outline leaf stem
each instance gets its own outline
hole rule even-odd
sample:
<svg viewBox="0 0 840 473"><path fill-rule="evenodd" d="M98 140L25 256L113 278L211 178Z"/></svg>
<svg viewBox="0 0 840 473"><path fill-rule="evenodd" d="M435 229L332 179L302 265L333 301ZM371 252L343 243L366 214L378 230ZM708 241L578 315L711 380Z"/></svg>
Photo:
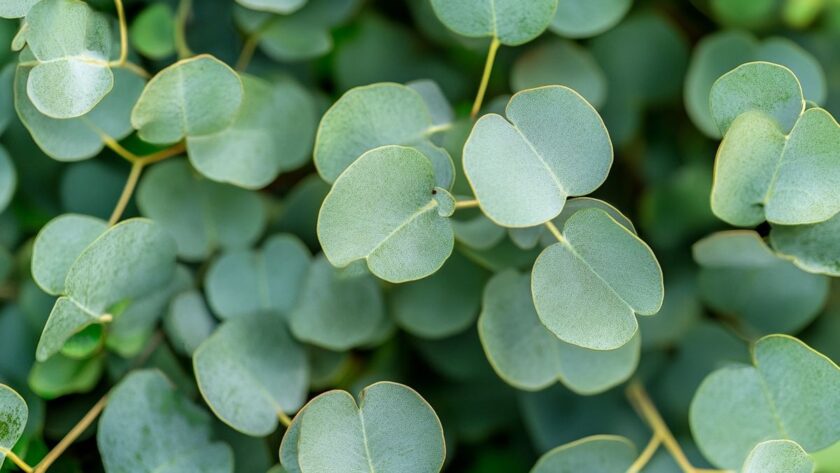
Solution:
<svg viewBox="0 0 840 473"><path fill-rule="evenodd" d="M175 41L179 59L182 59L193 56L193 53L189 47L186 40L186 23L192 7L192 0L180 0L176 16Z"/></svg>
<svg viewBox="0 0 840 473"><path fill-rule="evenodd" d="M25 473L32 473L34 469L12 451L4 448L0 447L0 453L4 454L6 458L10 459L17 467Z"/></svg>
<svg viewBox="0 0 840 473"><path fill-rule="evenodd" d="M563 243L566 241L564 237L560 231L552 221L548 221L544 224L546 227L559 242Z"/></svg>
<svg viewBox="0 0 840 473"><path fill-rule="evenodd" d="M133 163L125 185L117 203L110 217L108 224L110 226L115 225L120 219L133 193L143 169L145 165L143 161L139 160L133 161Z"/></svg>
<svg viewBox="0 0 840 473"><path fill-rule="evenodd" d="M67 434L36 466L31 472L34 473L44 473L83 432L92 424L102 411L106 405L108 400L108 396L106 393L85 415Z"/></svg>
<svg viewBox="0 0 840 473"><path fill-rule="evenodd" d="M146 79L151 78L151 74L147 71L141 66L130 61L126 61L122 64L114 63L109 64L113 67L118 67L126 69Z"/></svg>
<svg viewBox="0 0 840 473"><path fill-rule="evenodd" d="M662 442L660 437L658 435L654 434L645 448L630 467L627 469L626 473L639 473L650 461Z"/></svg>
<svg viewBox="0 0 840 473"><path fill-rule="evenodd" d="M124 7L122 0L114 0L118 18L120 37L120 54L117 63L118 66L122 66L127 62L128 52L128 44L127 25Z"/></svg>
<svg viewBox="0 0 840 473"><path fill-rule="evenodd" d="M236 71L242 72L247 68L251 61L259 43L260 35L255 33L248 36L244 44L235 66Z"/></svg>
<svg viewBox="0 0 840 473"><path fill-rule="evenodd" d="M468 199L470 200L465 200L457 201L455 204L455 209L461 209L474 208L479 206L479 201L476 199Z"/></svg>
<svg viewBox="0 0 840 473"><path fill-rule="evenodd" d="M282 411L278 410L277 414L278 416L279 421L287 428L291 425L292 421L290 417Z"/></svg>
<svg viewBox="0 0 840 473"><path fill-rule="evenodd" d="M476 98L471 111L471 118L475 119L479 112L486 92L496 55L501 43L497 37L493 37L490 44L484 70L482 78Z"/></svg>

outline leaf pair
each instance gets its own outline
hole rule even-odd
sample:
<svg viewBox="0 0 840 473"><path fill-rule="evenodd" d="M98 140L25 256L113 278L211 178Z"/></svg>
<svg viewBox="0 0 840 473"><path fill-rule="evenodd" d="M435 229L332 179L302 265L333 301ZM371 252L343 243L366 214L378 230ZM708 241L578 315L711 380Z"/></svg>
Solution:
<svg viewBox="0 0 840 473"><path fill-rule="evenodd" d="M297 415L284 436L280 450L280 457L284 468L290 473L314 473L328 471L353 471L373 473L436 473L441 470L445 456L444 436L440 422L431 406L415 391L403 385L389 382L380 382L367 387L360 393L358 405L351 394L344 391L330 391L314 398Z"/></svg>
<svg viewBox="0 0 840 473"><path fill-rule="evenodd" d="M175 243L161 228L151 221L143 219L130 219L108 228L105 222L91 217L68 214L55 218L42 229L35 241L33 252L32 269L33 278L43 290L52 295L60 295L49 317L37 349L37 358L42 361L61 350L69 338L91 324L100 323L111 308L117 304L137 298L158 289L171 279L175 266Z"/></svg>

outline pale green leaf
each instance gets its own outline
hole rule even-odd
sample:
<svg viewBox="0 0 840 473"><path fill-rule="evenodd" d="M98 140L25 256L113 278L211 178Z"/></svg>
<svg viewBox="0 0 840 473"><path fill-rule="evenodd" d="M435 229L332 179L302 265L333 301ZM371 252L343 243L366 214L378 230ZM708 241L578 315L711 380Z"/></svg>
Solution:
<svg viewBox="0 0 840 473"><path fill-rule="evenodd" d="M243 100L243 85L237 73L224 63L209 55L199 55L176 63L164 69L149 81L131 113L131 122L141 139L150 143L165 144L175 143L186 137L200 136L218 132L233 124Z"/></svg>
<svg viewBox="0 0 840 473"><path fill-rule="evenodd" d="M758 444L750 453L741 469L741 473L814 473L815 462L797 443L787 440L770 440Z"/></svg>
<svg viewBox="0 0 840 473"><path fill-rule="evenodd" d="M558 4L558 0L430 0L437 16L447 27L461 35L469 37L496 37L503 45L516 46L532 40L546 30L553 18Z"/></svg>
<svg viewBox="0 0 840 473"><path fill-rule="evenodd" d="M11 451L23 433L27 423L29 415L29 410L27 405L23 398L16 392L4 384L0 384L0 466L1 468L6 457L6 451Z"/></svg>
<svg viewBox="0 0 840 473"><path fill-rule="evenodd" d="M212 334L216 327L216 322L213 318L200 292L191 290L177 295L171 302L168 310L164 318L164 328L170 342L175 350L190 357L201 344L205 340Z"/></svg>
<svg viewBox="0 0 840 473"><path fill-rule="evenodd" d="M386 146L367 152L348 168L335 182L321 208L318 221L318 235L325 255L334 266L343 267L363 258L374 275L391 282L403 282L423 278L437 271L451 254L454 242L452 227L447 218L454 209L454 198L445 190L435 186L434 170L429 159L417 150L398 146Z"/></svg>
<svg viewBox="0 0 840 473"><path fill-rule="evenodd" d="M322 178L328 182L334 182L344 170L366 152L385 145L402 145L416 148L430 159L434 167L437 186L450 189L454 179L454 166L448 152L429 141L436 129L436 125L426 103L420 93L407 86L391 83L381 83L352 89L344 94L325 114L318 128L314 152L314 163Z"/></svg>
<svg viewBox="0 0 840 473"><path fill-rule="evenodd" d="M345 350L370 343L376 339L380 328L386 319L383 297L377 281L368 274L352 275L343 275L320 254L313 261L305 278L298 303L291 313L290 318L291 331L297 339L325 348L337 351Z"/></svg>
<svg viewBox="0 0 840 473"><path fill-rule="evenodd" d="M52 295L61 295L65 290L65 281L71 266L82 251L107 230L107 223L102 220L84 215L66 214L55 218L42 227L37 236L34 243L31 267L33 280L46 292Z"/></svg>
<svg viewBox="0 0 840 473"><path fill-rule="evenodd" d="M530 290L530 277L509 270L498 274L487 284L484 293L483 308L478 324L478 330L487 358L499 376L509 384L519 389L530 390L540 390L559 381L577 393L587 395L602 392L626 380L634 372L639 360L640 338L637 334L625 345L613 351L597 351L575 346L561 341L541 323L535 309Z"/></svg>
<svg viewBox="0 0 840 473"><path fill-rule="evenodd" d="M837 421L837 407L840 403L840 369L830 360L795 338L782 335L772 335L760 339L753 348L753 366L736 365L719 369L708 376L697 391L691 405L690 420L692 431L700 449L711 462L720 467L734 469L740 467L754 447L765 440L786 439L796 441L806 452L813 452L830 446L840 438L840 425Z"/></svg>
<svg viewBox="0 0 840 473"><path fill-rule="evenodd" d="M372 473L436 473L442 469L445 453L444 437L440 422L430 405L414 390L396 383L380 382L367 387L360 394L358 404L346 391L331 391L315 398L302 410L297 445L297 460L302 472L353 471Z"/></svg>
<svg viewBox="0 0 840 473"><path fill-rule="evenodd" d="M133 371L114 388L100 420L97 435L97 444L107 473L189 473L199 471L206 473L233 473L233 455L229 445L211 440L211 419L207 413L175 390L174 386L159 371L153 370Z"/></svg>
<svg viewBox="0 0 840 473"><path fill-rule="evenodd" d="M2 147L0 147L0 214L4 211L9 204L15 192L17 184L17 174L13 163L7 151Z"/></svg>
<svg viewBox="0 0 840 473"><path fill-rule="evenodd" d="M31 7L41 0L0 0L0 17L5 18L21 18L26 16Z"/></svg>
<svg viewBox="0 0 840 473"><path fill-rule="evenodd" d="M175 39L175 15L171 6L165 3L153 3L138 14L130 26L130 40L132 45L140 54L153 59L164 59L174 54L176 50Z"/></svg>
<svg viewBox="0 0 840 473"><path fill-rule="evenodd" d="M308 0L237 0L238 3L243 6L255 10L264 11L281 14L289 14L294 12L305 6Z"/></svg>
<svg viewBox="0 0 840 473"><path fill-rule="evenodd" d="M584 472L613 473L624 473L633 463L637 455L636 446L626 438L612 435L594 435L555 448L544 454L531 471L531 473L580 473Z"/></svg>
<svg viewBox="0 0 840 473"><path fill-rule="evenodd" d="M567 220L562 230L564 240L545 249L534 264L531 284L536 309L543 324L563 341L581 347L598 350L612 350L626 345L637 331L637 322L634 314L651 315L658 312L664 297L662 272L654 255L646 244L605 212L599 209L586 209L577 212Z"/></svg>
<svg viewBox="0 0 840 473"><path fill-rule="evenodd" d="M456 241L468 247L478 250L488 250L499 244L505 237L505 229L496 224L480 212L476 212L472 218L460 219L453 218L451 222Z"/></svg>
<svg viewBox="0 0 840 473"><path fill-rule="evenodd" d="M443 91L435 81L428 79L420 79L405 84L420 94L424 101L432 117L433 125L438 126L449 126L455 119L455 113L447 99Z"/></svg>
<svg viewBox="0 0 840 473"><path fill-rule="evenodd" d="M819 314L828 297L829 279L825 276L808 273L798 268L792 263L776 256L759 236L754 231L727 231L714 234L696 243L693 248L694 258L702 268L698 276L699 294L702 300L715 311L738 318L749 327L762 333L795 333L806 325Z"/></svg>
<svg viewBox="0 0 840 473"><path fill-rule="evenodd" d="M153 167L146 173L137 190L137 203L142 213L154 220L171 234L177 243L179 256L190 261L202 260L219 249L233 249L249 247L260 235L266 224L266 210L258 195L236 187L213 182L203 178L195 173L185 160L172 160Z"/></svg>
<svg viewBox="0 0 840 473"><path fill-rule="evenodd" d="M784 66L765 62L751 62L739 66L720 77L712 86L709 97L711 115L721 134L725 135L730 126L740 114L750 111L758 111L770 116L785 133L789 132L803 111L805 106L801 85L792 71Z"/></svg>
<svg viewBox="0 0 840 473"><path fill-rule="evenodd" d="M778 254L793 261L798 267L808 272L825 274L836 277L840 276L840 237L840 212L830 219L816 224L792 226L773 225L769 237L770 243Z"/></svg>
<svg viewBox="0 0 840 473"><path fill-rule="evenodd" d="M105 356L96 356L83 360L72 359L61 354L57 354L42 362L36 362L29 373L28 382L29 387L42 399L50 400L70 394L90 392L101 379L105 366Z"/></svg>
<svg viewBox="0 0 840 473"><path fill-rule="evenodd" d="M289 313L297 301L305 275L310 263L310 252L301 241L292 235L286 234L279 234L271 237L265 242L261 250L242 250L225 253L209 267L205 282L205 287L209 304L218 316L225 319L254 313L269 312Z"/></svg>
<svg viewBox="0 0 840 473"><path fill-rule="evenodd" d="M559 0L558 7L550 26L551 31L559 35L570 38L584 38L597 35L615 26L627 13L632 5L632 0Z"/></svg>
<svg viewBox="0 0 840 473"><path fill-rule="evenodd" d="M295 412L305 401L308 385L308 369L305 351L289 334L282 317L272 314L263 313L239 317L226 322L196 350L193 356L193 364L197 382L202 395L215 414L226 423L240 432L254 436L264 436L273 432L278 427L278 415Z"/></svg>
<svg viewBox="0 0 840 473"><path fill-rule="evenodd" d="M520 92L512 97L506 109L507 119L495 114L485 115L476 123L464 148L463 165L466 174L484 213L498 224L509 227L526 227L542 224L559 215L568 196L586 195L598 188L606 178L613 160L613 151L608 132L597 112L579 94L563 86L550 86Z"/></svg>

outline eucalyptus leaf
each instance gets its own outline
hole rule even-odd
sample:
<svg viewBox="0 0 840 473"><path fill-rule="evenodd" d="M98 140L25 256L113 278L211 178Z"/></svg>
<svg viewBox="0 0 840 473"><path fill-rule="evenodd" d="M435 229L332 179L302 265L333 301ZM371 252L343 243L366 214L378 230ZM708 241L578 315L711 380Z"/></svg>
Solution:
<svg viewBox="0 0 840 473"><path fill-rule="evenodd" d="M131 123L143 140L154 144L168 144L178 142L184 138L213 134L226 128L233 123L242 104L244 94L242 82L236 72L219 60L209 55L199 55L176 63L164 69L149 81L131 113Z"/></svg>
<svg viewBox="0 0 840 473"><path fill-rule="evenodd" d="M105 368L105 358L100 355L81 360L77 360L63 355L59 353L42 362L38 361L33 366L28 377L28 386L41 398L50 400L71 394L84 393L91 391L101 379Z"/></svg>
<svg viewBox="0 0 840 473"><path fill-rule="evenodd" d="M454 210L454 198L444 189L436 187L433 165L426 156L415 149L398 146L385 146L365 153L342 173L325 199L319 214L318 235L327 259L336 267L344 267L363 258L374 275L391 282L404 282L423 278L437 271L451 254L454 242L452 227L447 220Z"/></svg>
<svg viewBox="0 0 840 473"><path fill-rule="evenodd" d="M836 277L840 276L840 241L837 237L840 232L840 212L828 220L816 224L795 226L773 225L769 237L770 244L779 255L792 260L794 264L805 271L823 274Z"/></svg>
<svg viewBox="0 0 840 473"><path fill-rule="evenodd" d="M380 382L367 387L360 394L358 404L346 391L331 391L314 398L301 411L297 436L297 461L301 471L350 471L392 473L435 473L441 470L445 455L444 437L440 422L431 406L415 391L403 385L387 382Z"/></svg>
<svg viewBox="0 0 840 473"><path fill-rule="evenodd" d="M182 293L173 298L164 319L164 327L167 335L172 344L174 349L184 354L191 356L201 344L205 340L215 331L216 324L202 296L198 291L191 290Z"/></svg>
<svg viewBox="0 0 840 473"><path fill-rule="evenodd" d="M210 473L233 473L233 455L229 445L211 440L211 422L208 414L176 391L172 384L157 370L133 371L115 387L99 422L97 441L106 473L149 473L163 471L174 473L185 473L199 471Z"/></svg>
<svg viewBox="0 0 840 473"><path fill-rule="evenodd" d="M314 162L319 174L326 181L332 183L354 162L365 153L378 147L388 145L402 145L416 148L428 157L434 166L435 178L438 187L450 189L454 178L454 166L448 153L435 145L429 140L442 124L436 124L423 96L411 87L392 83L381 83L352 89L344 94L324 115L318 128L314 151Z"/></svg>
<svg viewBox="0 0 840 473"><path fill-rule="evenodd" d="M543 324L561 340L580 347L598 350L614 350L628 343L639 328L634 314L651 315L657 313L663 301L664 293L661 268L649 247L633 233L600 209L586 209L573 214L566 222L562 230L564 240L546 248L540 255L534 265L531 284L535 307Z"/></svg>
<svg viewBox="0 0 840 473"><path fill-rule="evenodd" d="M559 0L558 7L550 26L551 31L559 35L570 38L582 38L594 36L603 32L616 25L627 13L632 5L632 0Z"/></svg>
<svg viewBox="0 0 840 473"><path fill-rule="evenodd" d="M176 52L175 37L175 13L167 3L153 3L144 9L135 19L130 27L130 38L132 46L141 54L152 59L165 59Z"/></svg>
<svg viewBox="0 0 840 473"><path fill-rule="evenodd" d="M478 324L479 333L488 360L501 378L514 387L526 390L539 390L559 381L577 393L587 395L602 392L624 381L631 376L639 361L640 339L637 333L626 345L611 351L599 351L583 348L561 341L541 323L534 306L530 291L530 277L508 270L497 275L486 285L482 312Z"/></svg>
<svg viewBox="0 0 840 473"><path fill-rule="evenodd" d="M307 0L237 0L237 2L247 8L281 14L289 14L294 12L307 4Z"/></svg>
<svg viewBox="0 0 840 473"><path fill-rule="evenodd" d="M6 457L6 453L12 449L18 441L23 433L29 416L29 410L27 405L23 398L16 392L4 384L0 384L0 466L2 466Z"/></svg>
<svg viewBox="0 0 840 473"><path fill-rule="evenodd" d="M37 110L49 117L61 119L79 117L91 111L111 90L114 84L114 77L108 62L111 50L111 33L108 20L85 3L78 0L42 0L32 6L26 15L26 42L35 59L35 64L29 74L26 88L27 94Z"/></svg>
<svg viewBox="0 0 840 473"><path fill-rule="evenodd" d="M0 213L2 213L9 204L15 192L17 184L17 174L14 166L7 152L4 148L0 147Z"/></svg>
<svg viewBox="0 0 840 473"><path fill-rule="evenodd" d="M282 318L272 314L254 314L235 318L226 322L196 350L193 356L193 364L197 382L202 395L210 407L221 420L240 432L257 437L268 435L278 427L278 416L296 411L304 403L308 385L308 369L305 351L290 335Z"/></svg>
<svg viewBox="0 0 840 473"><path fill-rule="evenodd" d="M31 267L33 280L46 292L52 295L61 295L65 290L65 280L71 267L81 253L102 234L108 229L107 222L96 218L75 214L66 214L55 218L45 225L38 234L34 243Z"/></svg>
<svg viewBox="0 0 840 473"><path fill-rule="evenodd" d="M603 473L624 473L633 463L637 454L635 445L624 437L609 435L597 435L584 438L577 441L554 448L542 456L530 473L568 473L588 471Z"/></svg>
<svg viewBox="0 0 840 473"><path fill-rule="evenodd" d="M736 365L719 369L708 376L697 390L690 411L691 428L698 446L707 458L719 467L734 469L742 465L753 447L766 440L785 439L797 442L808 453L828 447L840 438L840 425L837 421L836 407L840 401L840 369L830 360L795 338L782 335L771 335L761 339L753 346L753 366Z"/></svg>
<svg viewBox="0 0 840 473"><path fill-rule="evenodd" d="M267 218L264 206L257 195L232 186L213 182L198 176L184 160L173 160L153 167L146 173L137 190L137 203L142 213L155 221L172 235L178 246L178 256L190 261L201 260L219 249L234 249L247 247L259 237L265 227Z"/></svg>
<svg viewBox="0 0 840 473"><path fill-rule="evenodd" d="M476 123L464 147L463 166L466 174L484 213L499 225L510 227L526 227L542 224L559 215L568 196L586 195L598 188L605 179L613 160L613 152L608 133L599 115L586 100L572 90L562 86L550 86L519 92L512 97L506 108L507 119L495 114L485 115Z"/></svg>
<svg viewBox="0 0 840 473"><path fill-rule="evenodd" d="M508 46L516 46L532 40L544 32L551 22L558 4L558 0L430 0L437 16L447 27L461 35L469 37L491 37Z"/></svg>
<svg viewBox="0 0 840 473"><path fill-rule="evenodd" d="M41 0L0 0L0 17L5 18L20 18L25 17L30 8Z"/></svg>
<svg viewBox="0 0 840 473"><path fill-rule="evenodd" d="M815 462L797 443L787 440L770 440L758 444L749 454L742 469L742 473L813 473L815 468Z"/></svg>

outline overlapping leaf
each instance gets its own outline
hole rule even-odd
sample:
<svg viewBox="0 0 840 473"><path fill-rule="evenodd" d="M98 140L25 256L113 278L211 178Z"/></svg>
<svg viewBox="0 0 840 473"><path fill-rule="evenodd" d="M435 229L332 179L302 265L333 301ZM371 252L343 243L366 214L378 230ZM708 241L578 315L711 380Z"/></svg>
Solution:
<svg viewBox="0 0 840 473"><path fill-rule="evenodd" d="M565 473L589 471L603 473L624 473L633 463L637 454L636 446L630 441L623 437L608 435L596 435L554 448L542 456L530 473Z"/></svg>
<svg viewBox="0 0 840 473"><path fill-rule="evenodd" d="M200 292L193 290L182 293L173 298L164 319L164 327L167 335L174 349L184 354L191 356L201 344L205 340L214 332L216 324Z"/></svg>
<svg viewBox="0 0 840 473"><path fill-rule="evenodd" d="M440 20L448 27L459 34L469 37L496 37L503 45L515 46L528 42L540 35L548 27L554 16L558 4L558 0L430 0L435 12Z"/></svg>
<svg viewBox="0 0 840 473"><path fill-rule="evenodd" d="M779 225L773 225L769 237L770 244L778 254L790 259L800 268L808 272L825 274L829 276L840 276L840 222L840 213L827 220L816 224L791 226Z"/></svg>
<svg viewBox="0 0 840 473"><path fill-rule="evenodd" d="M815 462L797 443L787 440L770 440L758 444L749 454L742 469L742 473L813 473L815 468Z"/></svg>
<svg viewBox="0 0 840 473"><path fill-rule="evenodd" d="M29 412L27 405L23 398L16 392L4 384L0 384L0 466L2 466L6 457L6 453L13 448L23 433L28 420Z"/></svg>
<svg viewBox="0 0 840 473"><path fill-rule="evenodd" d="M562 36L572 38L582 38L594 36L603 32L616 25L628 12L632 4L632 0L560 0L554 17L550 26L551 31Z"/></svg>

